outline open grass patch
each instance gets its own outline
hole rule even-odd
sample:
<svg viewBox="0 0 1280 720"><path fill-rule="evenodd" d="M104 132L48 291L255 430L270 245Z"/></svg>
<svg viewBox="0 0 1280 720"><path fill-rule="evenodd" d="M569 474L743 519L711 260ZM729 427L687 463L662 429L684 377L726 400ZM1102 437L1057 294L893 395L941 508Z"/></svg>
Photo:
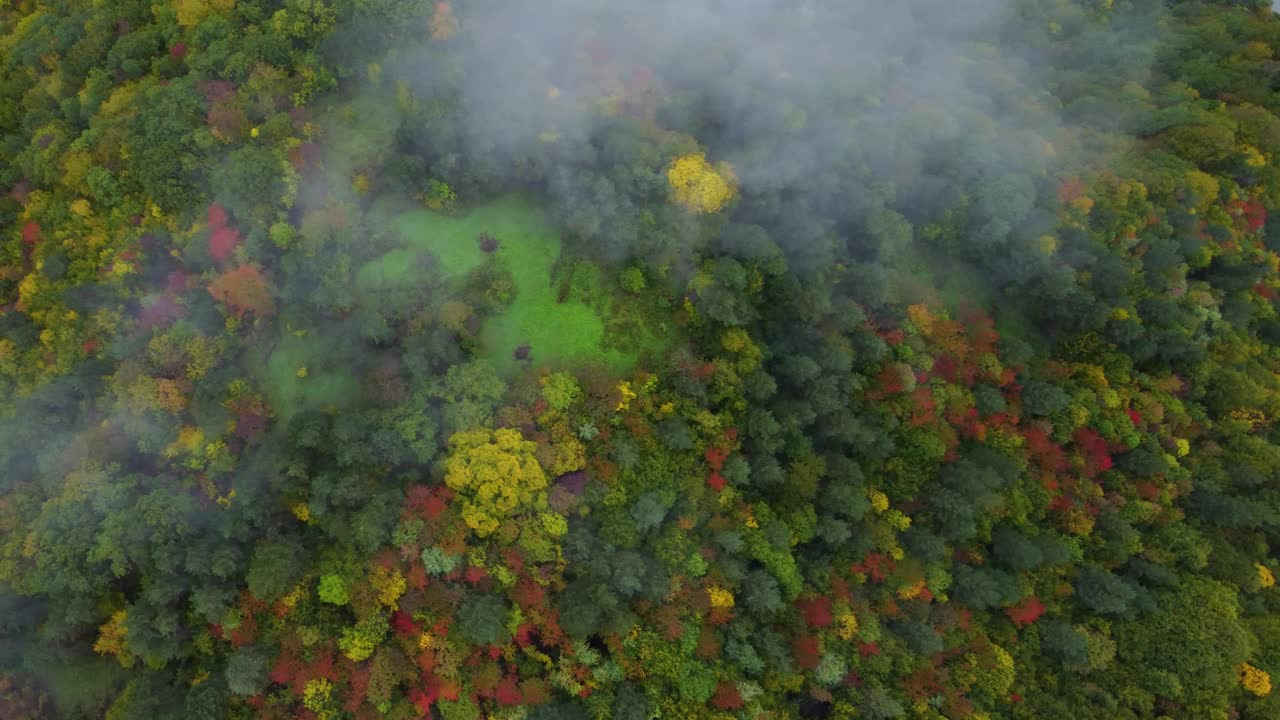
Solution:
<svg viewBox="0 0 1280 720"><path fill-rule="evenodd" d="M366 264L357 274L357 284L365 289L411 282L421 254L428 252L443 273L459 282L490 259L510 273L516 295L507 312L488 318L480 332L482 354L507 376L526 366L516 352L525 347L532 364L562 367L592 361L623 373L635 365L644 350L662 347L664 341L654 332L610 333L608 323L617 289L602 279L598 268L582 262L557 264L561 249L559 234L542 211L523 197L511 195L480 206L458 218L421 209L404 213L395 220L394 227L408 244ZM481 235L494 239L486 253Z"/></svg>

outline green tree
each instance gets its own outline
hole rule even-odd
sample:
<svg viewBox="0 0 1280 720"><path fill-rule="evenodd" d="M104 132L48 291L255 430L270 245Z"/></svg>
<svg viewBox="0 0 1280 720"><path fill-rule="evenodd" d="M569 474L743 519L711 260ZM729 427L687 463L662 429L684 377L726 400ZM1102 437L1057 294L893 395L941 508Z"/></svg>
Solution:
<svg viewBox="0 0 1280 720"><path fill-rule="evenodd" d="M469 598L460 605L457 614L460 632L471 642L482 645L501 645L509 635L506 626L507 606L498 596L486 594Z"/></svg>
<svg viewBox="0 0 1280 720"><path fill-rule="evenodd" d="M300 544L289 540L277 540L260 545L254 552L250 561L246 579L249 591L258 598L271 602L289 593L301 578L307 567L307 554Z"/></svg>

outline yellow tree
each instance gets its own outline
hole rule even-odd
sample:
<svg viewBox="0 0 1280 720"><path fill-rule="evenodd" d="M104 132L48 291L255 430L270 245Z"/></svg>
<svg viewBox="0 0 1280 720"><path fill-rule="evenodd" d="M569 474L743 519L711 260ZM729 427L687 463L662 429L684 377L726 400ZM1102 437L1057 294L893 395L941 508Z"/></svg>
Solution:
<svg viewBox="0 0 1280 720"><path fill-rule="evenodd" d="M1260 697L1270 694L1272 688L1270 677L1268 673L1247 663L1240 663L1237 668L1242 687L1249 692Z"/></svg>
<svg viewBox="0 0 1280 720"><path fill-rule="evenodd" d="M546 511L548 478L535 457L536 443L524 439L517 430L509 429L488 430L484 428L456 433L449 438L450 455L445 462L446 473L445 482L463 499L462 516L467 525L483 538L495 533L504 521L522 512Z"/></svg>
<svg viewBox="0 0 1280 720"><path fill-rule="evenodd" d="M713 213L723 209L737 193L736 179L730 166L725 162L713 167L702 153L690 153L676 158L666 172L674 201L692 212L704 214Z"/></svg>
<svg viewBox="0 0 1280 720"><path fill-rule="evenodd" d="M233 8L236 0L177 0L174 4L177 22L183 27L190 29L196 26L210 14L224 14Z"/></svg>
<svg viewBox="0 0 1280 720"><path fill-rule="evenodd" d="M122 666L127 668L133 665L134 659L127 649L127 610L118 610L112 616L109 621L100 627L100 635L93 648L98 654L115 656Z"/></svg>

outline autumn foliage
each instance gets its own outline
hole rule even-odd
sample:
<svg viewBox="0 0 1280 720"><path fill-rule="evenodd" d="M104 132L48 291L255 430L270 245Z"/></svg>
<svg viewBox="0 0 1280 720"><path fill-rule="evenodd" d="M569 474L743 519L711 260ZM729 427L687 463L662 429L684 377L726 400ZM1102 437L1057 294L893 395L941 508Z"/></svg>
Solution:
<svg viewBox="0 0 1280 720"><path fill-rule="evenodd" d="M1020 627L1032 624L1045 612L1046 608L1035 595L1031 595L1017 604L1006 609L1006 613L1011 621L1016 625Z"/></svg>
<svg viewBox="0 0 1280 720"><path fill-rule="evenodd" d="M724 163L714 167L707 161L704 154L699 153L680 156L674 160L666 173L673 199L676 203L695 213L714 213L724 208L736 194L736 180L731 168Z"/></svg>
<svg viewBox="0 0 1280 720"><path fill-rule="evenodd" d="M260 270L255 265L243 265L217 277L208 287L209 294L216 300L226 305L238 317L242 317L247 313L252 313L258 317L267 317L275 314L275 303L270 286Z"/></svg>
<svg viewBox="0 0 1280 720"><path fill-rule="evenodd" d="M1268 216L1280 200L1280 17L1260 2L1027 2L971 28L966 4L908 0L871 15L845 3L765 4L766 32L707 32L735 3L178 0L153 4L0 0L0 563L0 717L530 720L573 718L1031 720L1039 718L1273 720L1280 715L1270 679L1280 668L1280 226Z"/></svg>

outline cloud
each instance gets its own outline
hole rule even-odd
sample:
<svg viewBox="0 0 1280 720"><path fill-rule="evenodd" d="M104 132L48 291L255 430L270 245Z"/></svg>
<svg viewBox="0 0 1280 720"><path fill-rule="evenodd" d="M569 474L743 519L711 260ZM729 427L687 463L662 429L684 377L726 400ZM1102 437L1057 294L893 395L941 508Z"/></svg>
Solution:
<svg viewBox="0 0 1280 720"><path fill-rule="evenodd" d="M558 218L572 230L624 254L642 241L634 219L661 199L661 170L653 156L614 139L616 125L631 120L695 137L713 160L732 163L746 198L760 201L744 218L777 229L816 223L840 226L844 234L874 218L880 208L868 196L883 197L895 208L920 199L942 201L933 190L961 179L980 182L1006 174L1043 175L1053 157L1046 140L1059 126L1055 104L1045 88L1044 67L1030 53L996 48L1013 8L1007 0L878 2L665 0L640 4L574 0L535 3L471 3L457 9L462 31L449 41L414 42L387 65L386 76L407 84L424 103L440 103L458 113L456 123L438 122L420 130L434 169L453 178L541 184ZM669 154L668 138L655 131L644 139ZM1010 216L991 225L996 231L1011 232L1019 218ZM805 212L812 222L783 218Z"/></svg>

